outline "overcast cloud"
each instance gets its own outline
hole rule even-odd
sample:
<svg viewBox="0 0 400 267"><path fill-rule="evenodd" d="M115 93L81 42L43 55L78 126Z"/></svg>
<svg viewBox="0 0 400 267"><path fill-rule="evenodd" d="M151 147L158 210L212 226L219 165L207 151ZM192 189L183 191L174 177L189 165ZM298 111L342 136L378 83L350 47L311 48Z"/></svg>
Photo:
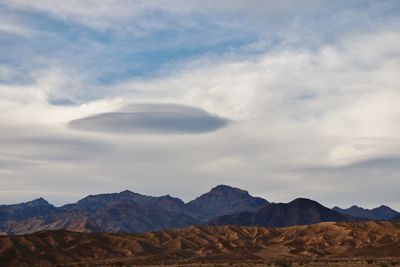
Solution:
<svg viewBox="0 0 400 267"><path fill-rule="evenodd" d="M311 1L233 1L62 1L0 0L0 203L8 203L24 201L41 196L58 205L75 201L88 194L128 190L151 195L171 194L187 201L221 183L243 188L270 201L289 201L296 197L312 198L328 206L347 206L355 204L368 207L384 204L400 209L399 189L400 185L400 92L398 78L400 74L400 5L398 1Z"/></svg>

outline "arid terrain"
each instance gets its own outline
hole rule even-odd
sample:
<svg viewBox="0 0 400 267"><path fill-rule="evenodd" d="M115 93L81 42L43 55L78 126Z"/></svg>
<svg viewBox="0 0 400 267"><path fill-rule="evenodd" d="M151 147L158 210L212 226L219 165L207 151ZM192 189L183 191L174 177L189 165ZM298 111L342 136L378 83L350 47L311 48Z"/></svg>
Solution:
<svg viewBox="0 0 400 267"><path fill-rule="evenodd" d="M282 228L274 228L231 226L191 227L180 229L134 234L83 233L63 231L45 231L27 235L11 236L0 236L0 261L2 266L41 265L53 265L58 264L71 265L83 263L92 265L135 264L139 265L176 264L230 264L274 264L278 266L290 266L291 262L298 265L307 263L316 266L323 263L330 262L330 266L340 265L344 261L355 265L363 263L373 267L374 263L387 261L389 265L395 266L400 259L400 223L370 221L368 222L328 222L304 226L297 226Z"/></svg>

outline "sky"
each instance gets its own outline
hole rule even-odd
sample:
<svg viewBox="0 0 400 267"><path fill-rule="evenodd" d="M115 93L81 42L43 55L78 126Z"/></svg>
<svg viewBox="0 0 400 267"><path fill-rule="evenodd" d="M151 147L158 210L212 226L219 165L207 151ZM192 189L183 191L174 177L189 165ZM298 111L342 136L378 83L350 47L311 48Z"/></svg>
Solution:
<svg viewBox="0 0 400 267"><path fill-rule="evenodd" d="M220 184L226 184L244 189L273 202L287 202L297 197L311 198L329 207L357 205L370 208L384 204L400 210L400 2L396 0L369 1L365 0L284 0L280 1L258 0L145 0L68 0L0 0L0 204L16 203L42 197L57 205L74 202L87 195L126 190L154 196L169 194L188 201Z"/></svg>

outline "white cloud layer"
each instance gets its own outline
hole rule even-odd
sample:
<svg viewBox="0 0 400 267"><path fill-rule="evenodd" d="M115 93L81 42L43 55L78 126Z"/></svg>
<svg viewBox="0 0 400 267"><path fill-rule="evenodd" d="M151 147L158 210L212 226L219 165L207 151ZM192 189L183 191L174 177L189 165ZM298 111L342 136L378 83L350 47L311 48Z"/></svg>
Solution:
<svg viewBox="0 0 400 267"><path fill-rule="evenodd" d="M63 54L59 60L43 58L46 64L28 66L30 82L20 83L10 82L20 70L8 64L0 69L0 74L9 77L0 84L0 134L0 181L2 185L0 202L20 201L42 195L57 203L76 200L85 194L128 189L142 193L158 195L170 193L188 200L217 184L226 183L246 189L271 201L287 201L300 196L316 199L329 206L359 204L369 207L384 203L400 210L399 188L400 110L400 94L398 79L400 75L400 32L397 15L375 18L362 24L355 19L365 18L379 10L389 10L397 5L390 1L361 3L357 1L340 1L336 4L312 0L297 9L298 1L285 1L278 5L273 1L219 1L215 7L208 1L175 1L173 5L160 1L69 1L63 2L14 0L1 3L16 12L43 12L66 23L76 23L102 30L116 28L125 35L138 28L150 32L171 25L176 29L196 27L199 18L211 20L223 29L240 27L241 20L258 27L259 40L230 53L205 54L178 64L161 75L139 78L135 77L108 84L94 83L91 74L78 67L74 69ZM111 131L84 131L67 127L71 121L101 114L117 112L126 105L150 104L155 107L167 104L200 108L203 113L231 119L231 123L217 131L206 131L202 134L184 135L115 134ZM328 23L340 18L338 31L332 23L330 31L316 26L320 20L305 21L304 15L315 18L328 8L324 5L333 6L333 15L323 20ZM274 14L268 20L282 30L282 25L292 25L289 29L279 32L279 43L270 39L269 32L260 30L268 14ZM179 18L176 22L164 24L170 18ZM162 13L163 20L151 16ZM361 16L353 11L366 10Z"/></svg>

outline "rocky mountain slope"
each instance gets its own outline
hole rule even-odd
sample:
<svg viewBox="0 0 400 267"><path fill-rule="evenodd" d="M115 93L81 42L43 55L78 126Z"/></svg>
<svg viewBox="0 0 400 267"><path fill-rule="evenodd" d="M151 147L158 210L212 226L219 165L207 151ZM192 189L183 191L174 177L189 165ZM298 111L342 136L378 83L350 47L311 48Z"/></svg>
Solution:
<svg viewBox="0 0 400 267"><path fill-rule="evenodd" d="M183 227L200 224L201 222L186 214L177 212L170 211L158 205L141 205L130 199L122 199L101 207L97 205L96 209L88 209L74 207L56 215L35 217L21 222L8 222L3 225L3 232L10 234L18 234L31 233L43 230L58 230L62 229L66 230L82 232L109 232L116 233L120 232L127 233L133 233L154 230L169 229Z"/></svg>
<svg viewBox="0 0 400 267"><path fill-rule="evenodd" d="M206 193L195 199L187 203L186 208L187 213L203 221L207 221L217 216L220 216L224 214L230 214L257 209L269 203L269 202L261 198L251 196L247 191L224 185L220 185L213 188L210 192Z"/></svg>
<svg viewBox="0 0 400 267"><path fill-rule="evenodd" d="M59 207L55 207L42 198L29 202L18 204L0 206L0 234L25 234L45 230L65 230L92 233L97 232L122 233L133 233L187 227L193 225L228 225L284 227L286 226L301 225L331 221L339 222L369 220L372 215L376 218L389 218L395 211L385 206L370 210L354 207L349 211L336 208L339 212L329 209L314 201L300 198L288 203L270 203L264 199L252 196L246 191L224 185L220 185L186 204L181 200L168 195L157 197L143 195L128 190L118 193L90 195L74 203ZM350 213L357 216L346 215L341 213Z"/></svg>
<svg viewBox="0 0 400 267"><path fill-rule="evenodd" d="M250 196L247 191L224 185L220 185L198 198L186 204L181 200L168 195L157 197L143 195L126 190L119 193L92 195L86 197L73 204L69 204L59 208L53 206L43 199L21 204L0 206L0 233L11 234L18 234L31 233L43 230L66 230L84 232L120 232L133 233L137 232L176 228L202 224L210 217L242 211L253 210L268 203L265 199Z"/></svg>
<svg viewBox="0 0 400 267"><path fill-rule="evenodd" d="M158 197L148 196L140 194L127 190L119 193L102 194L94 195L90 195L80 200L75 204L65 205L67 206L62 207L67 210L76 209L96 210L104 208L110 204L123 200L131 200L140 205L147 206L151 206L162 205L163 208L170 211L175 211L180 212L184 210L185 204L183 201L178 198L174 198L168 195Z"/></svg>
<svg viewBox="0 0 400 267"><path fill-rule="evenodd" d="M52 205L42 198L39 198L32 201L27 202L18 204L6 205L0 205L0 226L5 223L10 221L15 222L19 222L31 218L39 216L47 215L51 215L55 214L60 213L59 209Z"/></svg>
<svg viewBox="0 0 400 267"><path fill-rule="evenodd" d="M338 207L334 207L333 210L338 212L342 214L345 214L350 215L356 217L369 219L374 220L389 220L393 218L395 216L400 214L396 211L387 206L383 205L373 209L365 209L361 207L354 205L349 208L345 209L342 209Z"/></svg>
<svg viewBox="0 0 400 267"><path fill-rule="evenodd" d="M19 266L23 264L32 265L79 263L92 265L105 263L112 264L130 263L139 264L166 264L236 262L242 263L257 262L265 262L276 259L287 258L294 260L329 259L382 258L398 258L400 249L400 224L388 222L376 222L370 221L356 223L330 222L311 225L280 228L246 227L236 226L204 227L191 227L183 229L127 235L99 233L93 234L62 231L46 231L33 234L20 236L0 236L0 262L5 266Z"/></svg>
<svg viewBox="0 0 400 267"><path fill-rule="evenodd" d="M317 202L308 199L298 198L289 203L272 203L255 211L245 212L229 215L220 216L210 221L209 224L214 225L232 225L255 226L263 226L280 227L296 225L303 225L331 221L341 222L348 221L356 221L357 219L347 215L343 215L337 212L323 206Z"/></svg>

